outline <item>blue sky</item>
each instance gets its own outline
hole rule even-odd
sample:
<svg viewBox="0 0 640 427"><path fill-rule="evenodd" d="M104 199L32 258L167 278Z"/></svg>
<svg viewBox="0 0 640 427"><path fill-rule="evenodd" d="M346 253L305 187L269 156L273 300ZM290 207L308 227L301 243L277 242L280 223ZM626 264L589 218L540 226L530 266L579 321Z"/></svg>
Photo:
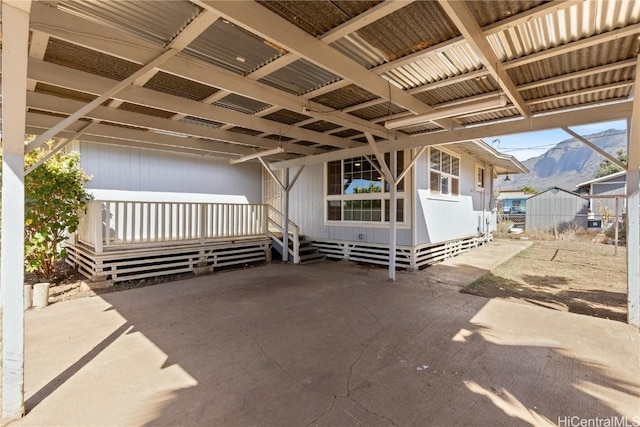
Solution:
<svg viewBox="0 0 640 427"><path fill-rule="evenodd" d="M521 161L542 154L561 141L572 138L573 137L560 129L555 129L512 135L507 135L497 136L493 138L485 138L484 140L489 144L498 139L499 143L494 142L493 146L501 152L512 155ZM618 120L620 121L607 122L581 126L571 127L572 130L579 134L584 136L600 132L609 129L626 130L626 120Z"/></svg>

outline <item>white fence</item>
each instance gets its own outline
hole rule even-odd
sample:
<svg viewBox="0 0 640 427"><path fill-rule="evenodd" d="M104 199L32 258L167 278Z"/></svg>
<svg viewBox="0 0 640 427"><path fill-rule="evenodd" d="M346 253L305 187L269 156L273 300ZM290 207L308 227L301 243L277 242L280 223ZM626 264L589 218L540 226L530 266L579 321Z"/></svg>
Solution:
<svg viewBox="0 0 640 427"><path fill-rule="evenodd" d="M88 203L76 235L78 241L93 246L96 253L100 253L104 250L127 247L144 247L177 244L200 243L246 237L267 236L268 228L267 214L268 206L260 204L196 203L184 202L142 202L95 200Z"/></svg>

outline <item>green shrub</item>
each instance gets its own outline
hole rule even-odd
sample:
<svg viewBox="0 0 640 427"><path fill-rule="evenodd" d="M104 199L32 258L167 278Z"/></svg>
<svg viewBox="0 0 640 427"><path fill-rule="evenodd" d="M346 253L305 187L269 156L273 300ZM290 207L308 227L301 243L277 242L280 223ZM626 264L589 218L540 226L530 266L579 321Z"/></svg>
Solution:
<svg viewBox="0 0 640 427"><path fill-rule="evenodd" d="M80 212L91 197L86 191L84 186L91 179L80 167L80 158L78 152L66 153L58 152L25 177L25 269L49 280L55 277L57 263L66 257L66 251L59 246L65 240L67 232L72 233L76 231L80 218ZM49 152L46 148L33 150L25 155L25 169L35 164Z"/></svg>

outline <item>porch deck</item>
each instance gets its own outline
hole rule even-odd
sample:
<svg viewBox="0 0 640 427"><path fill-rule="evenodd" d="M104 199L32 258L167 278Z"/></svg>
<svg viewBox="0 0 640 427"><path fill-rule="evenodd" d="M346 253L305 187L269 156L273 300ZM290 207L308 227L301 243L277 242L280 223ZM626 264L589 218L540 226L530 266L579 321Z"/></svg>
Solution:
<svg viewBox="0 0 640 427"><path fill-rule="evenodd" d="M77 233L67 245L67 262L91 280L105 280L120 281L206 269L211 270L222 267L269 261L271 241L269 227L268 206L259 204L203 203L181 202L145 202L102 200L95 200L88 203Z"/></svg>

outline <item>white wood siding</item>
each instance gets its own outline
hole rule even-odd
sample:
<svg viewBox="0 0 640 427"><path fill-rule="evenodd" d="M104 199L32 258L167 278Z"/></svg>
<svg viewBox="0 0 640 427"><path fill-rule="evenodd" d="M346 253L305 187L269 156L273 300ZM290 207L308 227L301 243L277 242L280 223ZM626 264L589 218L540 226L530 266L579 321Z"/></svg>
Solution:
<svg viewBox="0 0 640 427"><path fill-rule="evenodd" d="M244 196L248 203L262 203L262 180L261 165L255 162L230 165L228 159L199 156L136 148L114 146L94 143L81 142L78 147L81 154L81 164L84 170L93 177L87 188L92 189L101 189L135 191L214 194Z"/></svg>
<svg viewBox="0 0 640 427"><path fill-rule="evenodd" d="M429 150L416 162L415 178L417 193L415 211L416 245L446 241L476 234L479 231L491 231L495 229L495 216L489 212L490 186L489 181L485 182L485 188L484 192L475 190L475 167L477 160L470 155L449 149L445 147L440 147L459 156L460 160L460 197L439 198L430 194L429 185ZM485 176L489 179L490 165L485 164ZM489 229L485 228L489 219Z"/></svg>
<svg viewBox="0 0 640 427"><path fill-rule="evenodd" d="M591 195L608 196L620 196L618 203L619 215L626 209L626 175L623 175L599 182L591 184ZM607 210L612 216L615 212L615 199L590 199L590 210L596 215L603 215Z"/></svg>
<svg viewBox="0 0 640 427"><path fill-rule="evenodd" d="M290 193L290 219L299 225L301 234L320 239L330 239L371 243L380 243L389 244L389 231L386 226L376 227L330 226L325 225L324 170L324 164L306 166ZM412 245L411 229L397 229L397 245ZM290 176L295 176L296 169L290 170ZM407 206L407 216L411 207ZM407 187L405 191L409 192L411 188Z"/></svg>

